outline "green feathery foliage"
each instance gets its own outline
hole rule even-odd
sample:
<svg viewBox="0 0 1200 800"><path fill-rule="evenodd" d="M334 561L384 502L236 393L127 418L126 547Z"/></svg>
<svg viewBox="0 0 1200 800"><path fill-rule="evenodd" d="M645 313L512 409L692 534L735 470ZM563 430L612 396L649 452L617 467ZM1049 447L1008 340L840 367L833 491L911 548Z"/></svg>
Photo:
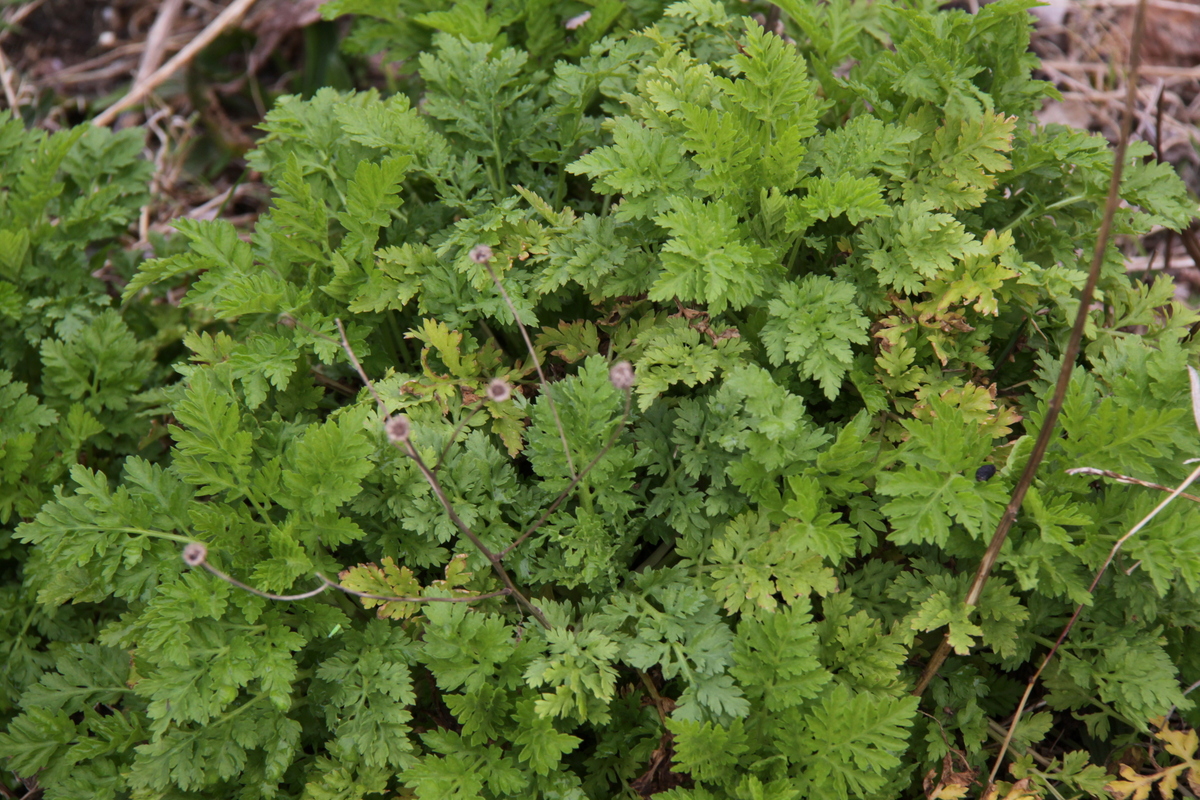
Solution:
<svg viewBox="0 0 1200 800"><path fill-rule="evenodd" d="M1169 281L1133 282L1111 246L1056 435L976 611L963 607L967 586L1033 446L1076 311L1113 164L1105 141L1032 117L1051 87L1030 78L1028 0L998 0L972 15L919 4L783 1L787 38L715 0L673 3L337 0L325 12L359 14L352 47L412 59L420 79L394 94L322 92L278 101L250 158L276 195L247 241L227 222L179 221L173 245L142 265L112 249L145 194L135 138L88 129L42 137L9 120L0 127L0 326L0 517L4 571L0 757L51 800L157 798L492 800L496 798L913 798L944 769L968 775L990 764L993 735L1077 603L1087 607L1037 691L1045 704L1018 733L1014 774L1032 792L1107 797L1102 762L1173 709L1198 722L1183 689L1200 676L1200 510L1181 500L1133 538L1093 593L1087 588L1115 541L1162 499L1154 490L1065 472L1080 465L1174 486L1200 443L1188 406L1196 314L1175 303ZM1136 143L1128 153L1116 234L1187 226L1196 207L1177 178ZM920 669L947 630L954 651L922 701L910 694ZM119 302L89 274L110 262L125 283ZM259 592L308 596L277 601L242 590L201 567L231 575ZM324 591L316 572L368 597ZM155 300L186 284L179 308Z"/></svg>

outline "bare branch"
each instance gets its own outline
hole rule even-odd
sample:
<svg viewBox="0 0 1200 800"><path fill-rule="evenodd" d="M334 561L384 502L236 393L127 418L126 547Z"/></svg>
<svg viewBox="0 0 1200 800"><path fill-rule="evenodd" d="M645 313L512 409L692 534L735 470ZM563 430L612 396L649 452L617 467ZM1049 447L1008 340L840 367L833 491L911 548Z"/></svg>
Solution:
<svg viewBox="0 0 1200 800"><path fill-rule="evenodd" d="M977 605L1006 538L1053 437L1090 311L1094 294L1109 241L1113 220L1120 198L1119 190L1133 118L1145 16L1146 0L1139 0L1131 42L1129 71L1127 81L1126 111L1122 120L1121 133L1116 146L1108 193L1087 279L1080 295L1078 311L1066 346L1062 354L1062 361L1053 396L1049 400L1042 426L1031 453L978 567L964 601L968 608ZM913 692L917 697L922 694L945 660L951 648L949 630L928 662Z"/></svg>
<svg viewBox="0 0 1200 800"><path fill-rule="evenodd" d="M990 775L987 789L991 788L1017 727L1020 718L1033 688L1061 645L1065 640L1083 610L1084 604L1080 603L1068 621L1051 649L1047 653L1038 669L1029 680L997 757ZM1088 589L1089 594L1093 593L1104 574L1125 542L1141 530L1175 499L1183 494L1184 490L1200 477L1200 467L1197 467L1175 490L1115 543Z"/></svg>
<svg viewBox="0 0 1200 800"><path fill-rule="evenodd" d="M95 118L92 123L99 127L106 126L112 123L120 112L140 102L176 72L191 61L207 46L220 35L239 21L256 0L233 0L206 28L164 65L148 76L139 80L126 95Z"/></svg>

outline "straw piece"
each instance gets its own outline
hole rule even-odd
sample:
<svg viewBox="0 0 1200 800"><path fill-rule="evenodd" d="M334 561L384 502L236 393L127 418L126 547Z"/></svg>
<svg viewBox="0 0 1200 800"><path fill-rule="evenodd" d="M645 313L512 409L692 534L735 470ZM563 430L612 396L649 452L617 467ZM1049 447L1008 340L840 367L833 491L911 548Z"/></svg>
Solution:
<svg viewBox="0 0 1200 800"><path fill-rule="evenodd" d="M190 62L195 56L227 29L233 26L254 5L255 0L235 0L212 21L198 37L176 54L173 58L142 81L134 85L126 96L96 117L92 122L98 126L106 126L111 124L122 111L140 102L154 90L183 66Z"/></svg>

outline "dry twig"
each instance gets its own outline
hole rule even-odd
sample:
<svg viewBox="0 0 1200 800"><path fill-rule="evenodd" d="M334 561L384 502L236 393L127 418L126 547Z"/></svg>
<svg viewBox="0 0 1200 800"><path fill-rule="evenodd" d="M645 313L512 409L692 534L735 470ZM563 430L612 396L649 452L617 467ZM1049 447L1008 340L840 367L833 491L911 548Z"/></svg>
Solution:
<svg viewBox="0 0 1200 800"><path fill-rule="evenodd" d="M141 101L182 67L188 63L223 32L234 25L248 10L256 0L233 0L195 39L181 50L169 61L150 75L143 81L133 86L126 96L92 120L97 126L106 126L112 123L121 112Z"/></svg>
<svg viewBox="0 0 1200 800"><path fill-rule="evenodd" d="M4 93L8 106L15 115L17 113L18 103L16 90L12 83L12 74L14 70L5 55L2 49L0 49L0 84L2 84Z"/></svg>
<svg viewBox="0 0 1200 800"><path fill-rule="evenodd" d="M1033 688L1061 645L1069 634L1085 606L1080 603L1064 627L1058 638L1046 655L1035 673L1030 677L1004 739L989 777L988 790L994 784L998 771L1017 728L1020 719ZM1123 545L1133 536L1141 530L1163 510L1178 497L1183 495L1185 489L1200 477L1200 467L1197 467L1175 490L1115 543L1088 589L1089 594L1093 593L1106 571Z"/></svg>
<svg viewBox="0 0 1200 800"><path fill-rule="evenodd" d="M1122 120L1121 135L1116 145L1110 183L1100 228L1097 234L1089 274L1080 295L1079 309L1062 357L1062 362L1054 392L1049 402L1037 439L989 544L979 564L964 601L965 606L972 608L976 606L1026 494L1055 434L1055 429L1079 350L1085 326L1091 312L1092 301L1108 244L1115 212L1120 201L1119 190L1132 121L1140 63L1141 43L1144 30L1146 0L1140 0L1135 20L1127 84L1126 113ZM913 693L920 697L950 652L950 634L948 630L922 673Z"/></svg>
<svg viewBox="0 0 1200 800"><path fill-rule="evenodd" d="M157 16L147 35L142 55L134 81L135 85L143 83L161 63L166 50L168 39L183 5L183 0L163 0Z"/></svg>
<svg viewBox="0 0 1200 800"><path fill-rule="evenodd" d="M103 80L118 75L128 74L131 68L131 57L142 53L147 43L140 41L122 44L103 54L79 63L55 70L50 78L54 85L63 87L79 85ZM167 38L164 44L164 50L177 51L193 38L193 31L182 31Z"/></svg>
<svg viewBox="0 0 1200 800"><path fill-rule="evenodd" d="M1168 492L1175 491L1170 487L1145 481L1108 470L1104 470L1095 468L1081 467L1066 470L1067 474L1087 474L1107 477L1121 483L1146 487ZM1200 497L1187 493L1181 493L1179 496L1200 504Z"/></svg>
<svg viewBox="0 0 1200 800"><path fill-rule="evenodd" d="M45 0L33 0L19 8L10 15L5 15L3 22L3 28L0 28L0 43L5 39L10 31L14 29L27 17L42 5Z"/></svg>

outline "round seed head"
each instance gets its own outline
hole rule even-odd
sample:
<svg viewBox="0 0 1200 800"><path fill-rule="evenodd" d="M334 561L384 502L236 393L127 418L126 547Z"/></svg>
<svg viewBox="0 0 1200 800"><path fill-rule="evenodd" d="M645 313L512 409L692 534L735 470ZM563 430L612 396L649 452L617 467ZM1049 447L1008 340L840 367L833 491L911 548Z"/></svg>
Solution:
<svg viewBox="0 0 1200 800"><path fill-rule="evenodd" d="M610 369L609 378L613 386L619 390L626 391L630 389L634 382L634 371L632 365L627 361L621 361L614 364Z"/></svg>
<svg viewBox="0 0 1200 800"><path fill-rule="evenodd" d="M207 552L206 546L199 542L190 542L184 548L182 554L183 559L188 566L194 567L200 565L206 560Z"/></svg>
<svg viewBox="0 0 1200 800"><path fill-rule="evenodd" d="M494 402L505 402L511 398L512 392L510 385L505 379L497 377L490 381L487 388L487 393L488 399Z"/></svg>
<svg viewBox="0 0 1200 800"><path fill-rule="evenodd" d="M288 328L294 329L296 325L296 319L289 314L283 313L278 316L277 323Z"/></svg>
<svg viewBox="0 0 1200 800"><path fill-rule="evenodd" d="M493 251L487 244L479 244L471 249L469 256L472 261L477 264L484 264L490 261L493 256Z"/></svg>
<svg viewBox="0 0 1200 800"><path fill-rule="evenodd" d="M403 415L398 415L387 420L385 424L385 432L390 442L394 444L407 441L410 435L411 429L411 424L407 417Z"/></svg>

